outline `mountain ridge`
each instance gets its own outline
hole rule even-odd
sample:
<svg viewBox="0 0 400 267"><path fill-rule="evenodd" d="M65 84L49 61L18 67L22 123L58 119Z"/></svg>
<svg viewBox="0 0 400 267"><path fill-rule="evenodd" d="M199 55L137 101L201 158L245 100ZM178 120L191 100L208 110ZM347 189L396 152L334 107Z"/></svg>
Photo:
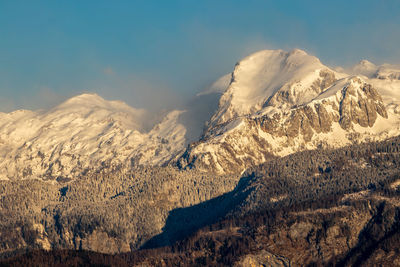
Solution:
<svg viewBox="0 0 400 267"><path fill-rule="evenodd" d="M224 75L210 86L195 96L185 109L168 111L154 123L153 115L146 110L133 108L121 101L108 101L96 94L82 94L71 98L51 109L39 112L23 110L1 114L0 130L1 164L0 179L18 179L33 178L54 179L58 177L78 178L89 167L103 168L111 165L126 168L148 165L161 166L177 163L179 168L196 168L203 171L230 172L240 172L250 166L264 162L276 156L281 156L303 150L329 146L338 147L352 143L373 140L382 140L400 133L400 81L396 76L399 71L392 65L377 66L368 61L362 61L354 67L360 75L348 74L334 70L322 64L319 59L298 49L288 52L281 50L264 50L251 54L238 62L231 73ZM364 75L366 70L370 71L369 76Z"/></svg>
<svg viewBox="0 0 400 267"><path fill-rule="evenodd" d="M243 59L244 63L249 61L262 62L261 66L250 66L248 71L244 69L247 64L238 63L232 75L232 82L221 98L219 108L209 122L201 140L191 145L185 152L178 165L197 168L203 171L213 169L220 173L245 170L249 166L262 163L276 156L283 156L299 151L321 147L340 147L356 142L362 142L370 140L383 140L400 132L397 100L400 96L396 91L400 91L396 81L380 79L370 79L364 76L351 75L337 72L323 65L317 58L307 55L304 51L296 50L289 52L264 50ZM258 95L256 104L250 98L251 109L243 108L243 103L235 101L235 94L244 95L243 91L254 92L254 87ZM272 55L275 69L265 76L265 72L270 72L269 65L262 61ZM242 66L239 72L248 74L243 84L239 78L235 79L235 74L238 70L238 66ZM248 81L255 86L248 86ZM389 88L385 83L394 86ZM387 99L396 99L394 102ZM261 55L261 59L255 58ZM281 69L285 70L282 75Z"/></svg>

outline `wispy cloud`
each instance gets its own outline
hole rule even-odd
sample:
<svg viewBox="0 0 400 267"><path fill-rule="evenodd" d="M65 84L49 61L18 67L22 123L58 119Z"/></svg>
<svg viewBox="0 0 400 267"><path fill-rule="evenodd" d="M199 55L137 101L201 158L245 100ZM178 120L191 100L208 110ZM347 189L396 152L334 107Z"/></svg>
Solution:
<svg viewBox="0 0 400 267"><path fill-rule="evenodd" d="M0 97L0 112L9 112L17 109L17 107L14 101L13 100L2 97Z"/></svg>
<svg viewBox="0 0 400 267"><path fill-rule="evenodd" d="M48 109L56 105L65 100L68 96L63 95L48 87L44 86L40 86L40 87L33 91L25 94L12 97L0 97L0 112L11 112L20 109L27 109L31 110L44 109Z"/></svg>
<svg viewBox="0 0 400 267"><path fill-rule="evenodd" d="M92 83L85 91L95 92L107 99L112 100L122 100L133 107L146 109L153 113L157 113L163 110L168 110L181 107L184 101L182 96L168 86L168 85L155 75L151 74L136 74L138 73L121 74L113 72L113 75L108 76L104 79L100 79Z"/></svg>
<svg viewBox="0 0 400 267"><path fill-rule="evenodd" d="M64 95L60 93L59 93L55 90L46 86L40 86L39 88L29 95L22 98L17 102L21 103L22 107L33 110L40 108L41 109L48 109L55 106L63 101L68 97Z"/></svg>
<svg viewBox="0 0 400 267"><path fill-rule="evenodd" d="M106 75L110 75L109 76L116 74L115 73L112 67L109 66L103 69L103 73Z"/></svg>

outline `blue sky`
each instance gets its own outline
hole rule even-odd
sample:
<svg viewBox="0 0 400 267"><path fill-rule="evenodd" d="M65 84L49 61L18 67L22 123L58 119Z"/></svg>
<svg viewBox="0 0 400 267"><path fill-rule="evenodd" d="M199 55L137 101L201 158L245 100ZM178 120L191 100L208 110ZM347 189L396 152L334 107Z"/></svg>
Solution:
<svg viewBox="0 0 400 267"><path fill-rule="evenodd" d="M136 107L168 108L193 95L220 76L231 71L238 60L250 53L262 49L286 49L300 48L319 57L324 64L349 66L365 58L377 63L400 63L400 0L328 1L301 0L295 1L239 0L158 0L104 1L100 0L74 1L36 1L0 0L0 111L8 111L19 108L33 109L50 107L67 98L83 92L96 92L108 99L121 99Z"/></svg>

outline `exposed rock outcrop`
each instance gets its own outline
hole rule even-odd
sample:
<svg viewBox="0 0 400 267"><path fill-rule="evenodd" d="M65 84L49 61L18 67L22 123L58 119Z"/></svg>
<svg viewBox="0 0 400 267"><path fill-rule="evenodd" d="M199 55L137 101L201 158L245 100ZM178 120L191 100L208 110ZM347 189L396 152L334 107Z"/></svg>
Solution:
<svg viewBox="0 0 400 267"><path fill-rule="evenodd" d="M312 60L308 63L309 55L300 54L307 59L295 59L300 62L307 61L307 67L300 65L303 80L291 72L297 78L292 80L285 75L285 81L290 81L273 90L267 89L270 95L261 107L257 109L241 109L239 104L235 103L235 96L239 90L254 90L248 86L248 81L241 86L240 79L233 80L230 86L221 99L219 111L213 116L201 140L191 144L179 160L178 165L182 167L193 167L205 171L211 169L220 173L241 171L252 165L259 164L276 156L282 156L299 151L321 147L339 147L366 140L381 140L389 137L386 128L381 128L381 124L390 124L388 112L380 94L375 87L360 77L354 76L337 79L341 74L320 66L321 64ZM262 69L262 73L252 71L248 74L243 67L234 69L241 75L247 74L246 79L251 80L248 76L259 81L250 84L262 88L259 82L267 86L275 81L265 81L259 76L268 70ZM283 61L283 70L293 68L296 64ZM269 95L257 88L259 96L265 97ZM287 59L291 58L294 54L288 54ZM238 64L246 66L248 59L244 59L246 64ZM283 78L273 76L276 80Z"/></svg>
<svg viewBox="0 0 400 267"><path fill-rule="evenodd" d="M290 266L290 262L289 260L279 256L275 255L264 250L261 251L255 254L248 254L244 256L237 262L236 262L234 266L237 267L260 266L281 267L288 267Z"/></svg>

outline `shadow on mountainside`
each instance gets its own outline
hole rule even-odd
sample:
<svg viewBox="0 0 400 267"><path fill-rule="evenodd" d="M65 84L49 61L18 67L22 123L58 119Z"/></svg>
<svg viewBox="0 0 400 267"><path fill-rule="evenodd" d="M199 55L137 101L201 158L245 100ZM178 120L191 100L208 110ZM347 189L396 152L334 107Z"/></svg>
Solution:
<svg viewBox="0 0 400 267"><path fill-rule="evenodd" d="M239 204L250 194L253 189L251 188L246 188L250 180L254 177L253 175L241 178L234 190L217 197L190 207L175 209L169 212L169 215L163 228L163 232L147 241L140 249L147 249L160 247L170 245L185 238L190 234L207 225L215 223L220 219L225 216Z"/></svg>

